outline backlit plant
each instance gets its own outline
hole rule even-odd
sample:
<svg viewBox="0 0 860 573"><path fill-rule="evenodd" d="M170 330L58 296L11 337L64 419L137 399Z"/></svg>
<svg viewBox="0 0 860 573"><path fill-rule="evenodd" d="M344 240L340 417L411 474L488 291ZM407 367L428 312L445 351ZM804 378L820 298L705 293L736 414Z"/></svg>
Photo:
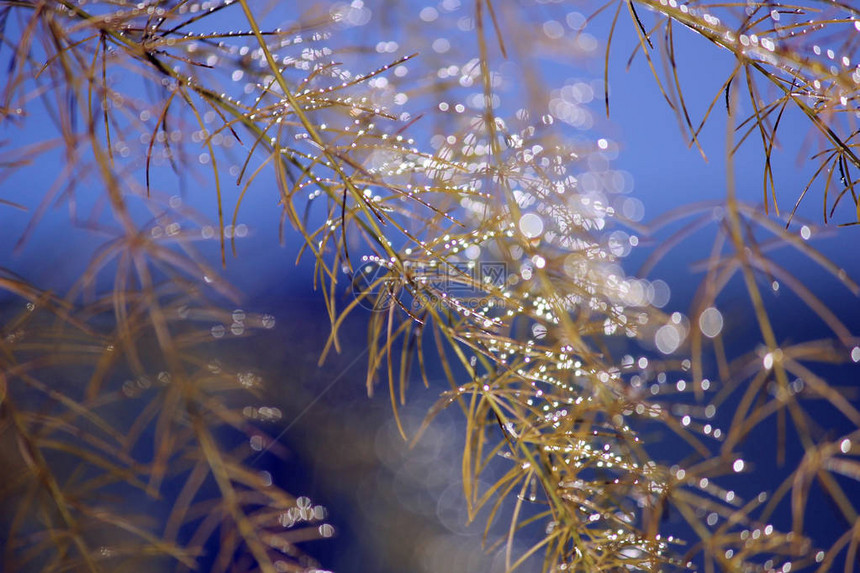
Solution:
<svg viewBox="0 0 860 573"><path fill-rule="evenodd" d="M772 155L789 114L809 122L813 177L797 194L821 193L824 221L860 213L856 176L857 10L848 4L807 0L801 5L615 0L598 7L559 2L317 3L305 10L252 0L119 2L0 0L4 84L1 92L3 209L30 211L16 248L25 248L61 206L92 249L76 280L36 284L20 269L2 268L3 309L0 354L0 455L9 471L2 482L5 571L197 569L228 571L310 571L317 567L300 542L333 535L323 507L279 489L251 460L276 445L259 426L283 416L276 408L247 406L263 389L255 371L211 358L219 339L273 327L273 317L232 310L240 296L218 273L241 253L243 203L253 194L269 193L284 233L300 237L332 325L320 361L341 348L347 316L368 310L368 392L384 387L403 438L411 440L398 416L411 381L433 386L429 370L441 370L448 381L426 424L447 407L464 413L463 500L471 516L487 515L488 548L502 547L506 571L541 564L544 571L681 570L730 571L851 569L855 561L860 528L851 489L860 474L855 455L860 415L847 394L817 366L860 358L852 330L773 254L792 246L856 293L860 287L807 242L815 226L803 225L800 238L779 220ZM699 146L703 123L719 113L727 114L725 202L684 205L645 228L637 220L627 175L612 167L619 143L585 136L603 111L587 104L608 94L613 44L623 24L638 41L631 59L644 57L692 145ZM697 267L705 275L688 315L660 311L661 284L646 275L671 247L713 222L714 248ZM689 113L676 60L675 33L683 27L732 57L729 74L700 121ZM744 443L773 418L777 427L776 466L785 478L775 491L746 500L721 484L725 475L750 471ZM761 281L793 291L832 331L832 338L811 341L775 326ZM730 331L720 310L734 276L742 280L760 335L760 346L734 356L724 346ZM734 192L734 155L751 137L763 150L764 209L743 204ZM844 535L819 548L804 518L813 486L830 499L847 525ZM605 49L605 81L552 83L549 66ZM639 240L684 217L691 221L655 250L638 277L621 262ZM807 409L814 397L853 428L831 436ZM782 465L795 436L802 449L798 465ZM33 191L20 186L31 177L42 186L47 165L55 179ZM775 528L770 519L787 506L791 521ZM598 39L580 10L609 30ZM213 223L191 205L213 204ZM495 515L508 519L498 539Z"/></svg>

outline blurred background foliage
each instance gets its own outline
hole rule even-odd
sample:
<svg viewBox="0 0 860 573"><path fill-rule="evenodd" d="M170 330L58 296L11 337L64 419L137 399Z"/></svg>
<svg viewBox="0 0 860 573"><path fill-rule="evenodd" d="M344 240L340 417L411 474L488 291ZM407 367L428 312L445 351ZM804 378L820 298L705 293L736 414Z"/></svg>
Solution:
<svg viewBox="0 0 860 573"><path fill-rule="evenodd" d="M835 1L725 3L675 0L402 2L124 1L0 0L0 131L0 237L0 434L3 571L201 570L210 571L851 571L857 563L860 413L857 409L856 264L850 236L860 218L856 181L858 10Z"/></svg>

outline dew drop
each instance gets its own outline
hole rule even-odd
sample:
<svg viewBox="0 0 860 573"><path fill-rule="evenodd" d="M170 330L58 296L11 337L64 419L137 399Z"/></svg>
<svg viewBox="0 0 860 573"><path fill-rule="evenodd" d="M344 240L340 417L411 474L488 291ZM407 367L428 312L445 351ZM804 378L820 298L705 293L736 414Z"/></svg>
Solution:
<svg viewBox="0 0 860 573"><path fill-rule="evenodd" d="M544 223L540 216L534 213L526 213L520 218L519 227L524 235L529 238L534 238L538 237L543 233L544 227Z"/></svg>
<svg viewBox="0 0 860 573"><path fill-rule="evenodd" d="M664 325L655 333L655 343L659 351L664 354L670 354L674 352L679 348L681 341L681 335L678 328L674 325Z"/></svg>
<svg viewBox="0 0 860 573"><path fill-rule="evenodd" d="M719 335L723 327L723 317L719 310L714 307L707 307L701 314L699 318L699 327L703 334L709 338L714 338Z"/></svg>
<svg viewBox="0 0 860 573"><path fill-rule="evenodd" d="M669 302L671 295L670 288L666 282L660 279L654 281L649 285L648 292L648 298L652 305L658 308L662 308Z"/></svg>

